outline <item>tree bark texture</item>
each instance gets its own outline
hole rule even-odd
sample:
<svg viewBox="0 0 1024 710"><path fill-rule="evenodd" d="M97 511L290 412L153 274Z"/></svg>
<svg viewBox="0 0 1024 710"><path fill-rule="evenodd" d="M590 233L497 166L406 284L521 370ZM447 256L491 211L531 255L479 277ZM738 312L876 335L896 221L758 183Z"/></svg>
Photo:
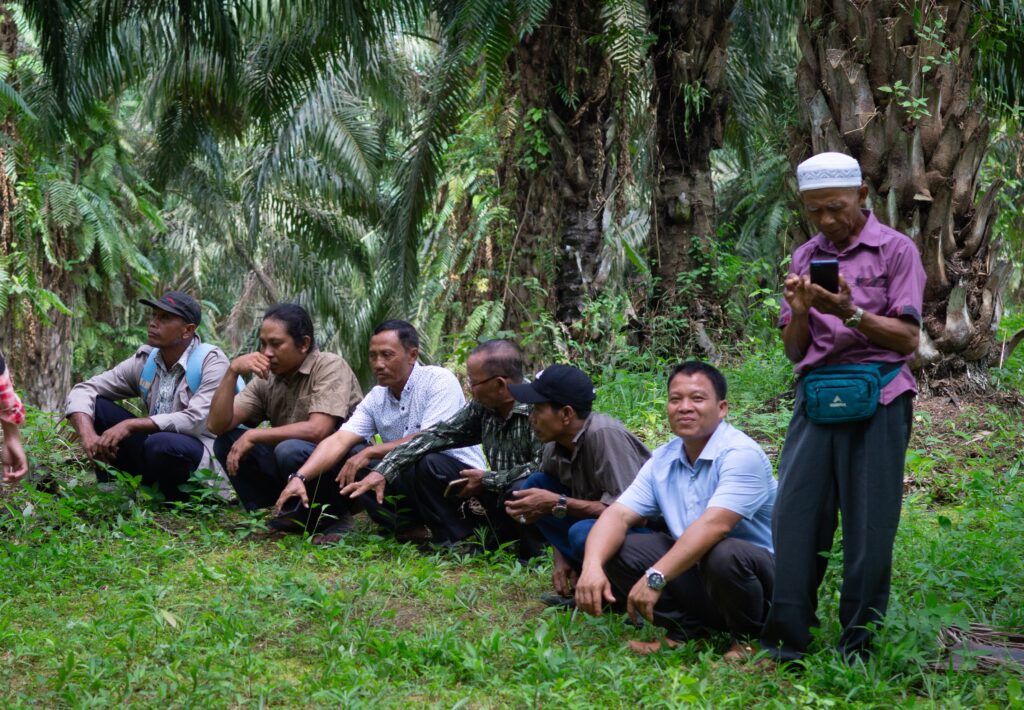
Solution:
<svg viewBox="0 0 1024 710"><path fill-rule="evenodd" d="M593 41L601 34L600 5L583 0L557 0L544 23L520 42L514 54L516 86L520 104L517 138L507 171L515 175L517 227L507 255L506 324L512 328L535 318L536 309L554 313L558 321L567 325L578 319L586 299L596 294L606 206L614 171L614 144L608 137L613 123L612 66L602 42Z"/></svg>
<svg viewBox="0 0 1024 710"><path fill-rule="evenodd" d="M24 392L26 402L46 410L60 410L71 383L72 345L71 319L52 308L44 318L27 298L20 296L9 299L0 328L0 343L17 387ZM38 285L58 295L65 303L70 304L74 289L70 276L62 267L64 255L59 251L64 234L53 234L53 255L58 264L51 263L38 245L31 244L32 235L15 235L13 214L16 204L15 184L17 176L6 172L4 150L0 147L0 258L9 256L16 250L28 253ZM18 53L18 36L17 27L6 3L0 3L0 51L13 62ZM8 114L0 129L10 140L9 145L17 145L17 132L14 122Z"/></svg>
<svg viewBox="0 0 1024 710"><path fill-rule="evenodd" d="M974 58L970 31L972 5L951 0L909 3L893 1L809 0L799 35L802 57L796 79L809 145L804 157L824 151L844 152L859 159L877 218L911 237L921 253L927 277L919 360L933 382L953 375L984 387L987 383L986 367L998 353L995 337L1000 311L1000 282L1005 276L990 242L999 183L993 185L979 198L978 174L989 140L989 127L971 93Z"/></svg>
<svg viewBox="0 0 1024 710"><path fill-rule="evenodd" d="M648 3L655 43L652 52L654 83L652 99L656 121L657 161L649 244L653 271L658 280L653 300L656 310L684 307L697 343L706 351L712 347L703 326L723 324L721 305L715 302L715 289L704 289L700 283L681 290L678 277L702 264L712 266L714 250L701 249L701 244L715 239L715 207L711 168L711 151L722 146L724 120L729 101L725 86L727 47L732 29L729 19L736 0L681 0L666 3L653 0Z"/></svg>

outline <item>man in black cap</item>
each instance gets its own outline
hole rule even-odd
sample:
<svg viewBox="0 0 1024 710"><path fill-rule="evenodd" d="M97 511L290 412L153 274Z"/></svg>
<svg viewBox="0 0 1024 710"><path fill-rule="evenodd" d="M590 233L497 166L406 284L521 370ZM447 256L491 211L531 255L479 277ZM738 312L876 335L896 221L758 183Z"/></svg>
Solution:
<svg viewBox="0 0 1024 710"><path fill-rule="evenodd" d="M113 368L73 387L67 399L65 414L77 432L88 457L140 477L144 485L157 485L166 500L183 500L188 495L179 488L197 468L213 468L216 464L211 455L213 438L205 426L212 397L228 366L228 359L219 348L201 342L195 331L201 320L201 309L195 299L183 292L171 291L155 300L145 298L139 302L152 308L148 329L148 343ZM148 416L136 417L115 402L138 396ZM98 480L107 480L107 474L97 468Z"/></svg>
<svg viewBox="0 0 1024 710"><path fill-rule="evenodd" d="M648 449L617 420L607 415L591 412L596 393L591 379L579 369L568 365L551 365L529 383L508 385L508 389L517 401L534 404L529 420L539 440L545 443L540 470L527 478L506 504L507 513L521 524L534 524L554 550L553 583L557 597L544 597L546 603L568 605L582 564L587 534L600 514L627 488L650 455Z"/></svg>

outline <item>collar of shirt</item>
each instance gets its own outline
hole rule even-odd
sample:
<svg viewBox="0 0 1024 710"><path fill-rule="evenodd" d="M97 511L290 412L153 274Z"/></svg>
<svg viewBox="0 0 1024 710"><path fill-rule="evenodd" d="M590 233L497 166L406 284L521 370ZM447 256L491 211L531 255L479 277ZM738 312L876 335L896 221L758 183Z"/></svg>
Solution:
<svg viewBox="0 0 1024 710"><path fill-rule="evenodd" d="M813 237L817 250L835 255L843 255L862 245L877 248L882 247L882 240L881 225L871 210L863 209L860 211L866 216L866 221L860 232L853 241L840 251L820 232Z"/></svg>
<svg viewBox="0 0 1024 710"><path fill-rule="evenodd" d="M529 417L533 406L530 404L517 401L506 417L501 417L495 412L493 413L505 422L511 421L515 415Z"/></svg>
<svg viewBox="0 0 1024 710"><path fill-rule="evenodd" d="M303 361L297 369L288 375L279 378L271 373L271 377L289 383L301 376L304 377L309 376L315 363L317 353L319 349L313 348L307 354Z"/></svg>
<svg viewBox="0 0 1024 710"><path fill-rule="evenodd" d="M679 442L679 449L677 457L683 465L685 470L691 471L692 475L697 475L700 462L713 463L723 450L731 428L725 421L721 420L694 463L691 465L687 456L684 443L680 437L675 440Z"/></svg>
<svg viewBox="0 0 1024 710"><path fill-rule="evenodd" d="M571 453L560 444L555 442L554 452L559 458L572 463L580 450L580 442L588 429L593 418L592 414L587 416L582 426L573 439L573 448Z"/></svg>
<svg viewBox="0 0 1024 710"><path fill-rule="evenodd" d="M163 357L158 355L155 359L156 363L157 371L161 373L166 373L174 370L180 366L181 372L186 372L188 359L191 354L199 344L199 338L196 336L174 364L169 368L166 367Z"/></svg>
<svg viewBox="0 0 1024 710"><path fill-rule="evenodd" d="M412 370L402 391L402 397L412 392L416 383L420 378L420 373L422 370L417 362L414 362ZM396 402L401 401L395 397L390 387L385 387L387 397Z"/></svg>

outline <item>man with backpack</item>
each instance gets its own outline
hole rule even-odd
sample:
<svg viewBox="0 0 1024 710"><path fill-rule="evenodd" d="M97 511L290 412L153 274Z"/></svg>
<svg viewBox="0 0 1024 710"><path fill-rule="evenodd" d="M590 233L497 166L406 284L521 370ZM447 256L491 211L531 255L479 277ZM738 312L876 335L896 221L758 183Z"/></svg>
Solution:
<svg viewBox="0 0 1024 710"><path fill-rule="evenodd" d="M201 320L200 306L190 295L172 290L156 300L144 299L139 301L153 310L148 326L148 343L113 368L74 386L68 396L64 413L77 432L88 457L141 478L143 485L157 486L167 501L184 500L188 495L180 488L198 468L213 468L212 446L214 438L207 429L206 424L212 398L229 364L226 356L219 348L201 342L195 331ZM115 402L140 396L145 414L138 418ZM97 480L106 481L109 474L97 468Z"/></svg>

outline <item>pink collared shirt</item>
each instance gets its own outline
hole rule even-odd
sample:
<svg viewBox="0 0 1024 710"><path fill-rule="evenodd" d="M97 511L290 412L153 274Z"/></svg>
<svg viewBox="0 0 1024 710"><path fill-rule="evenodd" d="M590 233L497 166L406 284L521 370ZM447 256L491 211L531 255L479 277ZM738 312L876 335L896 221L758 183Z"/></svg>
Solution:
<svg viewBox="0 0 1024 710"><path fill-rule="evenodd" d="M867 220L859 235L840 252L821 232L795 250L789 273L803 276L808 274L811 259L838 259L840 273L850 286L854 303L868 312L881 316L909 318L920 324L926 277L918 250L910 238L880 223L870 211L864 210ZM833 315L823 314L812 308L809 313L810 347L795 368L799 374L823 365L877 362L902 364L900 373L883 390L880 398L881 404L888 404L906 391L917 392L916 381L907 364L914 354L904 355L871 342L865 335L844 325L841 319ZM791 308L783 297L779 321L780 328L786 326L792 317Z"/></svg>

